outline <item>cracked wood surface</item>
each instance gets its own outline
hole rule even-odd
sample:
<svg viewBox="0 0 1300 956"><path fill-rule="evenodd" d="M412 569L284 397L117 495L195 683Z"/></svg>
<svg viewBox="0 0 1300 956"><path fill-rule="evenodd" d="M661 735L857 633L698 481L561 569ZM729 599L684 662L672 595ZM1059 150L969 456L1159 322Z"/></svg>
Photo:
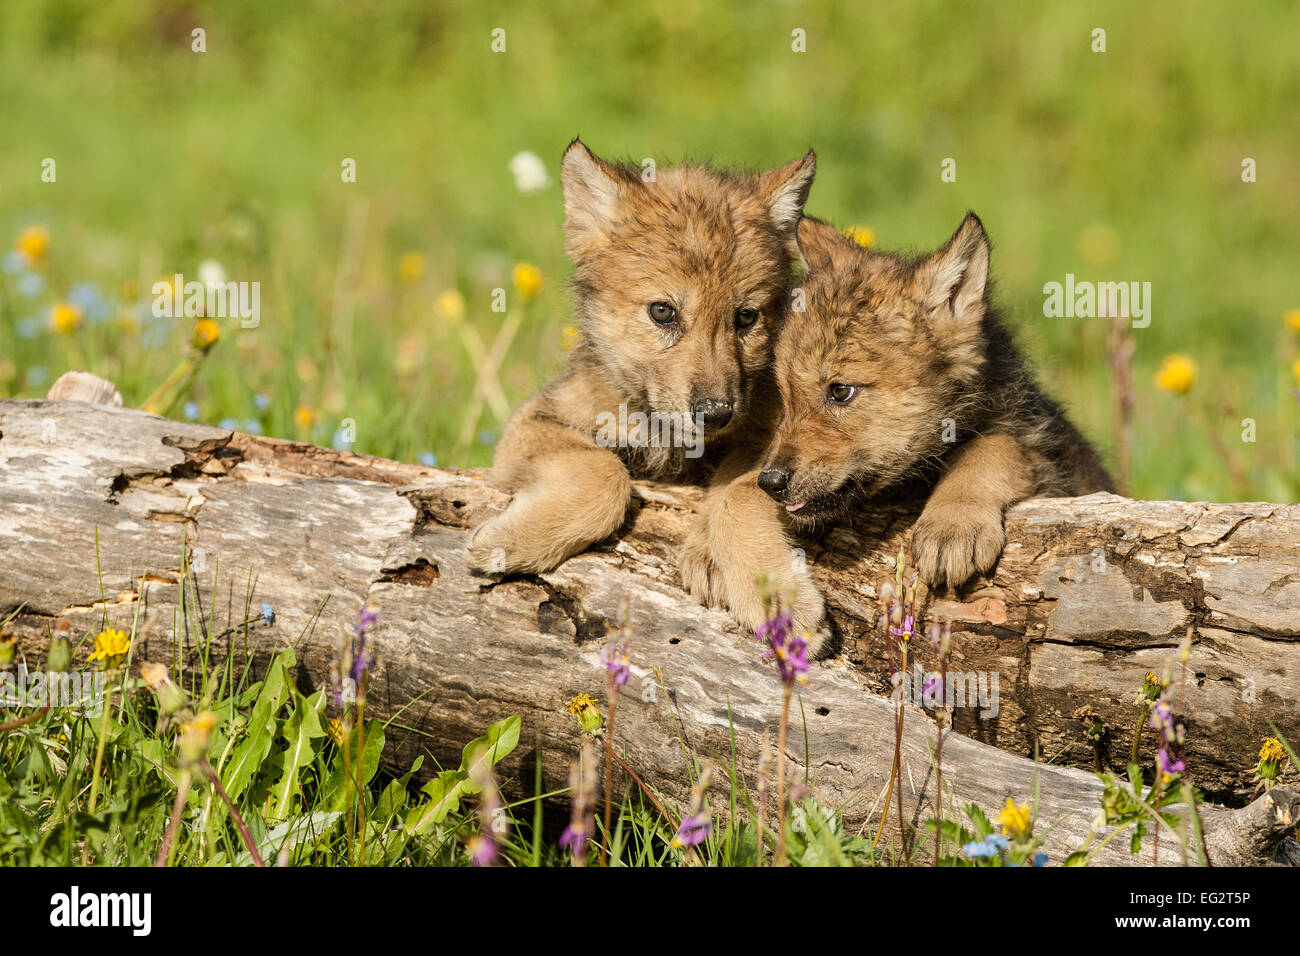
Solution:
<svg viewBox="0 0 1300 956"><path fill-rule="evenodd" d="M372 704L397 719L390 737L397 761L424 749L445 760L492 721L517 712L542 739L547 786L563 786L578 735L562 701L604 687L598 648L623 594L629 598L634 634L634 676L620 702L618 737L638 771L673 798L685 798L682 744L729 762L731 721L741 766L752 768L764 729L774 729L780 697L751 640L719 612L700 608L678 588L674 557L699 496L696 490L639 482L633 514L619 536L546 575L495 583L468 575L460 554L469 529L508 501L476 472L431 469L82 403L0 400L0 615L24 606L13 627L27 658L40 661L51 625L66 617L76 631L93 629L105 609L120 627L141 615L140 656L171 662L184 541L201 571L186 580L189 597L218 632L273 604L275 624L255 623L215 642L217 653L249 647L261 661L288 643L298 647L303 685L323 683L339 625L369 598L383 610ZM1097 811L1098 784L1093 774L1060 764L1093 765L1074 709L1088 704L1113 727L1103 756L1116 769L1125 762L1143 673L1163 670L1189 627L1194 638L1182 713L1188 726L1188 762L1198 786L1222 798L1246 795L1255 751L1273 720L1293 740L1300 738L1294 704L1300 685L1300 506L1147 502L1096 496L1023 502L1008 515L1008 549L992 579L962 594L935 596L927 613L954 621L954 671L996 671L1000 690L996 717L961 708L945 741L945 784L989 809L1039 788L1040 819L1056 822L1048 846L1062 852L1081 844ZM855 826L876 815L894 749L888 679L874 622L876 582L886 576L916 512L903 508L863 512L805 548L839 634L839 654L815 667L803 695L813 779ZM1295 818L1294 794L1284 788L1245 811L1208 810L1208 823L1224 859L1256 859ZM934 725L920 709L910 707L904 744L904 798L913 819L932 814ZM531 790L532 750L523 745L508 765ZM1117 840L1102 855L1107 862L1132 862ZM803 762L803 735L796 731L790 757ZM191 631L180 640L194 654L200 639ZM1051 764L1023 759L1037 749ZM96 531L104 588L96 572ZM1177 859L1167 844L1161 862Z"/></svg>

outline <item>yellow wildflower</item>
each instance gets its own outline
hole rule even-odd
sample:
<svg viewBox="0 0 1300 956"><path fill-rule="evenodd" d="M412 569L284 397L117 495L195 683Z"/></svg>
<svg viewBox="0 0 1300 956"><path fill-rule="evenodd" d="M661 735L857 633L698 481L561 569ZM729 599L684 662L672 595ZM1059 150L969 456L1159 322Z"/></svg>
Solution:
<svg viewBox="0 0 1300 956"><path fill-rule="evenodd" d="M541 289L543 282L541 271L534 265L524 262L519 262L514 267L512 274L513 283L526 301L535 297Z"/></svg>
<svg viewBox="0 0 1300 956"><path fill-rule="evenodd" d="M30 265L38 265L44 262L48 254L50 243L50 235L48 230L42 226L36 225L25 228L19 235L15 243L15 248L24 255Z"/></svg>
<svg viewBox="0 0 1300 956"><path fill-rule="evenodd" d="M315 424L318 420L318 414L315 408L309 405L299 405L294 412L294 420L301 428L309 428Z"/></svg>
<svg viewBox="0 0 1300 956"><path fill-rule="evenodd" d="M1287 751L1278 738L1273 737L1269 737L1264 740L1259 753L1260 758L1273 763L1277 763L1287 758Z"/></svg>
<svg viewBox="0 0 1300 956"><path fill-rule="evenodd" d="M66 302L59 302L53 307L51 315L51 326L56 332L65 333L75 330L81 323L83 311L79 306Z"/></svg>
<svg viewBox="0 0 1300 956"><path fill-rule="evenodd" d="M345 732L344 724L340 718L336 717L330 720L327 729L329 736L338 743L342 743L344 738Z"/></svg>
<svg viewBox="0 0 1300 956"><path fill-rule="evenodd" d="M416 281L424 275L426 268L426 257L418 252L411 251L404 254L399 258L398 270L401 281L410 282Z"/></svg>
<svg viewBox="0 0 1300 956"><path fill-rule="evenodd" d="M463 317L465 310L465 300L461 293L455 288L445 290L437 297L436 304L438 310L445 319L454 324Z"/></svg>
<svg viewBox="0 0 1300 956"><path fill-rule="evenodd" d="M870 248L874 245L876 238L875 232L872 228L864 226L851 226L844 231L846 236L852 240L858 245L863 248Z"/></svg>
<svg viewBox="0 0 1300 956"><path fill-rule="evenodd" d="M568 711L577 718L583 731L593 736L599 736L603 733L604 725L604 719L598 708L594 699L588 694L584 693L571 698L566 706Z"/></svg>
<svg viewBox="0 0 1300 956"><path fill-rule="evenodd" d="M1271 788L1281 774L1289 755L1285 747L1278 738L1270 737L1264 739L1259 752L1259 761L1254 771L1255 777L1261 781L1266 789Z"/></svg>
<svg viewBox="0 0 1300 956"><path fill-rule="evenodd" d="M1300 332L1300 308L1295 308L1287 311L1284 315L1284 323L1293 331Z"/></svg>
<svg viewBox="0 0 1300 956"><path fill-rule="evenodd" d="M1156 374L1155 380L1157 387L1174 394L1185 394L1191 389L1195 382L1198 370L1195 361L1185 354L1171 354L1164 359Z"/></svg>
<svg viewBox="0 0 1300 956"><path fill-rule="evenodd" d="M215 712L208 710L198 714L190 720L180 723L180 734L178 746L183 760L190 761L198 760L204 755L211 735L218 725L219 717Z"/></svg>
<svg viewBox="0 0 1300 956"><path fill-rule="evenodd" d="M89 661L102 661L105 668L112 668L120 664L127 654L131 645L128 633L124 630L108 627L95 636L94 649L89 657Z"/></svg>
<svg viewBox="0 0 1300 956"><path fill-rule="evenodd" d="M1297 359L1292 365L1291 369L1293 377L1295 380L1298 386L1300 386L1300 359Z"/></svg>
<svg viewBox="0 0 1300 956"><path fill-rule="evenodd" d="M1004 834L1012 839L1022 839L1029 836L1032 831L1032 820L1030 804L1017 804L1012 798L1008 797L1004 806L995 818L995 822L1001 825Z"/></svg>
<svg viewBox="0 0 1300 956"><path fill-rule="evenodd" d="M565 325L562 329L562 349L569 352L578 342L580 337L578 327L571 325Z"/></svg>
<svg viewBox="0 0 1300 956"><path fill-rule="evenodd" d="M211 348L220 338L220 329L217 323L211 319L205 318L197 322L194 329L193 340L195 347L205 351Z"/></svg>

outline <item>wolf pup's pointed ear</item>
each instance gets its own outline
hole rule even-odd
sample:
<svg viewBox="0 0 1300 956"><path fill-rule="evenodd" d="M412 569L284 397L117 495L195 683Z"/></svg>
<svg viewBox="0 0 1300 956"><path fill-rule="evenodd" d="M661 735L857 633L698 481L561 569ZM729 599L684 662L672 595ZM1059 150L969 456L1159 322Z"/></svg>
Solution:
<svg viewBox="0 0 1300 956"><path fill-rule="evenodd" d="M815 154L811 149L805 156L761 175L760 188L771 219L776 228L788 236L793 237L808 197L816 170L816 159Z"/></svg>
<svg viewBox="0 0 1300 956"><path fill-rule="evenodd" d="M797 249L806 271L815 272L828 270L832 265L834 253L837 247L847 248L855 244L832 225L811 217L805 216L799 222L797 228Z"/></svg>
<svg viewBox="0 0 1300 956"><path fill-rule="evenodd" d="M591 152L580 139L575 138L566 149L561 164L561 177L565 211L566 250L571 257L578 258L603 236L617 219L622 186L616 170Z"/></svg>
<svg viewBox="0 0 1300 956"><path fill-rule="evenodd" d="M968 213L961 225L946 245L922 264L917 273L917 279L923 299L937 319L951 318L961 323L978 323L984 316L984 298L988 280L990 244L981 222L974 213Z"/></svg>

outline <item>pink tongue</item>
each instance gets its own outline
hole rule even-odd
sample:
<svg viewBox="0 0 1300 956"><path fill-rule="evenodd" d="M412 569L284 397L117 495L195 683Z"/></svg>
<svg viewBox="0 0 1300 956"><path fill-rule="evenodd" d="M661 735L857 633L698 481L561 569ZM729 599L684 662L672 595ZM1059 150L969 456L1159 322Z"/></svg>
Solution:
<svg viewBox="0 0 1300 956"><path fill-rule="evenodd" d="M798 501L800 502L785 505L787 512L795 512L802 508L808 502L804 501Z"/></svg>

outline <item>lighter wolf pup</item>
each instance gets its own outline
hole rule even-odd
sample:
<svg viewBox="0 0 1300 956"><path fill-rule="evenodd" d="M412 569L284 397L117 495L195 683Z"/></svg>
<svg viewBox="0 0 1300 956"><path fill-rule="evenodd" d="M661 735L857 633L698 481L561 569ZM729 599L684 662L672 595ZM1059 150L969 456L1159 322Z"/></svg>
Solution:
<svg viewBox="0 0 1300 956"><path fill-rule="evenodd" d="M815 172L814 154L762 174L727 173L701 165L659 169L647 178L639 166L604 162L577 139L566 150L562 163L566 249L575 266L574 287L580 334L567 370L514 412L496 451L492 480L515 495L506 510L476 528L465 551L471 569L490 575L544 572L616 531L624 522L631 500L631 476L705 482L728 452L752 439L762 403L772 401L770 379L773 346L789 307L797 227Z"/></svg>
<svg viewBox="0 0 1300 956"><path fill-rule="evenodd" d="M1095 451L1031 376L989 299L990 244L979 218L970 213L946 245L932 255L911 259L864 249L826 223L805 217L798 229L799 250L808 269L802 285L807 311L793 312L777 344L775 366L783 410L763 463L723 492L730 500L728 526L713 525L712 602L750 608L759 574L770 580L797 577L792 610L796 627L815 631L823 607L806 571L791 572L791 547L783 532L807 532L835 521L859 501L916 495L926 502L911 534L911 557L931 587L958 587L993 568L1006 544L1002 518L1009 505L1033 495L1080 495L1113 487ZM748 486L753 480L779 507L756 497ZM719 533L745 547L718 542Z"/></svg>

